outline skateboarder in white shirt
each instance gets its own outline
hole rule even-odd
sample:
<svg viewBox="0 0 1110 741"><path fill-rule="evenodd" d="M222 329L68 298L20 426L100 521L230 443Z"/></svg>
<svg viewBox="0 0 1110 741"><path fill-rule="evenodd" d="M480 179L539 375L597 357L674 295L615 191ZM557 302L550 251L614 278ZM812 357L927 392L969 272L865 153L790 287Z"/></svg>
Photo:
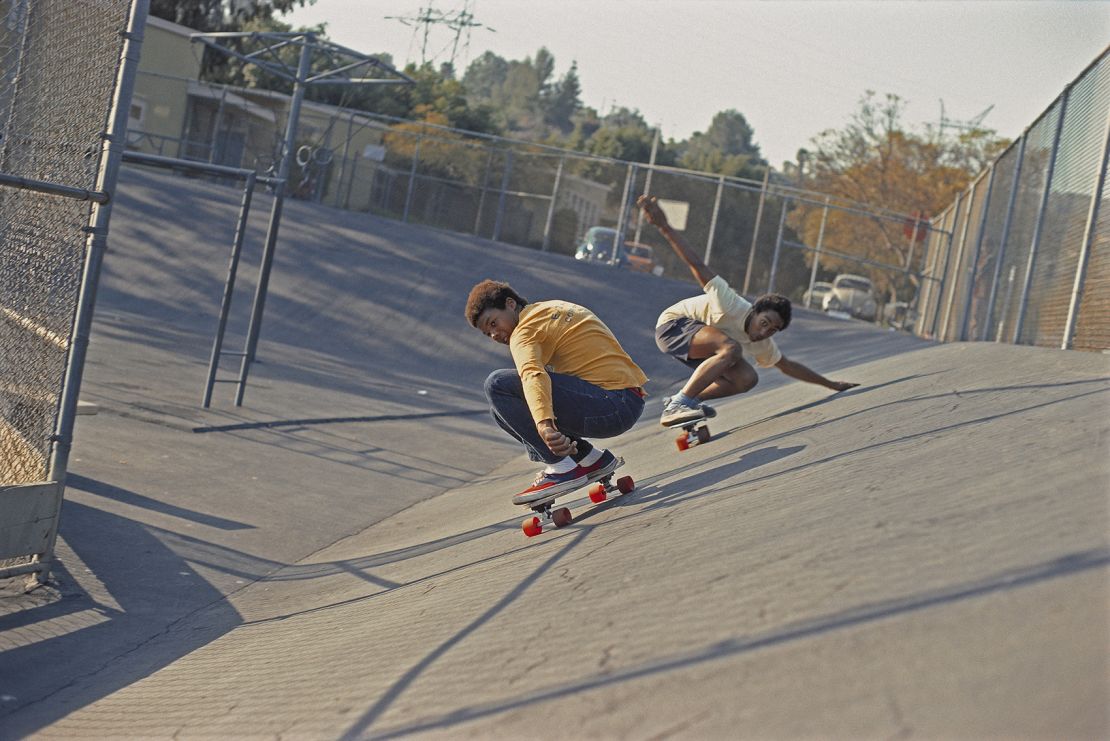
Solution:
<svg viewBox="0 0 1110 741"><path fill-rule="evenodd" d="M703 288L705 294L681 301L663 311L656 324L656 342L662 351L696 370L679 393L665 400L661 425L672 426L712 416L716 413L702 401L747 392L757 384L759 375L744 355L751 356L759 366L777 368L788 376L840 392L854 387L858 384L830 380L803 365L782 355L772 336L790 325L792 304L786 297L775 294L762 295L752 304L734 291L723 278L706 266L671 227L654 197L642 196L637 200L649 222L657 228Z"/></svg>

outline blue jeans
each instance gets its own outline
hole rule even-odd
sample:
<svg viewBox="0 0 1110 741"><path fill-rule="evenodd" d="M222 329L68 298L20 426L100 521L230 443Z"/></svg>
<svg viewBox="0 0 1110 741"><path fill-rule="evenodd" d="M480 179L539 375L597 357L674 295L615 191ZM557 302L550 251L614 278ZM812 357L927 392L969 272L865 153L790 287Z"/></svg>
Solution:
<svg viewBox="0 0 1110 741"><path fill-rule="evenodd" d="M630 429L640 417L644 406L644 399L632 389L607 390L571 375L550 373L553 405L558 429L565 435L578 443L579 454L587 453L591 446L582 439L588 437L601 438L614 437ZM487 378L484 387L493 419L506 432L523 444L531 460L554 463L561 459L548 448L536 428L536 423L525 399L522 382L515 368L493 371Z"/></svg>

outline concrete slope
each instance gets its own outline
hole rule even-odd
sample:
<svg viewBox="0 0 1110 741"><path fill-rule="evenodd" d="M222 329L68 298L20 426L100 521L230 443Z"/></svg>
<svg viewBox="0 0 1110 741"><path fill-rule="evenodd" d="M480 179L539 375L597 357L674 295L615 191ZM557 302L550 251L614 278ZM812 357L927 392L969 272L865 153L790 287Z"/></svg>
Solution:
<svg viewBox="0 0 1110 741"><path fill-rule="evenodd" d="M113 228L113 247L86 389L103 411L81 421L63 524L61 598L0 617L0 675L5 678L0 737L286 736L291 737L684 737L1103 736L1107 726L1107 514L1110 364L1104 356L989 345L939 346L803 312L781 339L787 353L834 377L862 382L862 388L834 396L769 371L754 393L722 403L714 442L680 454L655 420L660 392L682 380L685 369L655 352L650 329L660 308L692 292L689 284L579 266L568 259L296 203L289 204L258 368L245 409L196 410L212 321L197 307L219 289L221 259L195 254L234 208L210 204L206 184L129 171ZM478 388L487 371L506 364L504 351L465 326L460 315L467 287L485 275L507 278L530 297L563 296L595 307L653 378L653 401L640 425L612 443L639 484L636 493L595 508L580 501L572 526L526 540L510 496L534 471L483 415ZM193 202L204 216L175 217L163 202Z"/></svg>
<svg viewBox="0 0 1110 741"><path fill-rule="evenodd" d="M507 493L530 469L515 460L480 480L410 508L231 597L243 624L163 669L45 729L42 738L118 733L147 737L189 736L510 738L657 737L1102 737L1107 729L1107 472L1106 453L1109 381L1106 358L1013 347L953 345L860 365L850 370L866 387L833 398L792 385L730 404L714 422L718 439L680 455L665 431L645 423L615 443L639 483L636 492L597 507L579 501L575 524L525 540ZM152 641L151 651L208 628L203 614Z"/></svg>

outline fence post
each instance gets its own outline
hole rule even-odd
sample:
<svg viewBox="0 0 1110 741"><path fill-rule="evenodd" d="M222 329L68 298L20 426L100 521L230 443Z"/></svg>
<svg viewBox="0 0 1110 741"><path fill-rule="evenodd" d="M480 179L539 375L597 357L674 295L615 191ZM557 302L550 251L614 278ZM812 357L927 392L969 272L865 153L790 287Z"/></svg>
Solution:
<svg viewBox="0 0 1110 741"><path fill-rule="evenodd" d="M710 260L722 196L725 179L725 175L721 175L718 180L710 227L705 252L704 262L707 266Z"/></svg>
<svg viewBox="0 0 1110 741"><path fill-rule="evenodd" d="M273 204L249 324L246 353L243 360L245 364L240 375L243 380L235 406L241 406L241 397L250 363L254 362L259 335L283 206L298 125L300 109L303 102L311 57L311 45L305 42L301 47L297 76L289 112L281 157L277 176L281 181L275 188Z"/></svg>
<svg viewBox="0 0 1110 741"><path fill-rule="evenodd" d="M649 165L645 180L644 195L650 195L652 177L654 172L660 138L660 128L656 127L654 133ZM639 243L641 238L643 219L643 212L637 209L637 222L634 241Z"/></svg>
<svg viewBox="0 0 1110 741"><path fill-rule="evenodd" d="M976 241L968 267L967 276L967 286L964 296L963 313L957 338L960 341L966 341L971 312L971 304L976 282L977 264L980 257L989 208L992 196L995 173L995 167L993 161L989 167L989 172L986 192L982 206Z"/></svg>
<svg viewBox="0 0 1110 741"><path fill-rule="evenodd" d="M410 168L410 175L406 195L405 204L403 209L402 222L407 223L409 219L409 215L415 187L416 173L422 139L420 134L414 147Z"/></svg>
<svg viewBox="0 0 1110 741"><path fill-rule="evenodd" d="M479 199L473 232L475 236L479 235L481 219L484 208L484 204L488 185L489 175L492 165L494 151L491 147L488 157L479 193Z"/></svg>
<svg viewBox="0 0 1110 741"><path fill-rule="evenodd" d="M743 287L741 293L748 296L750 284L750 279L753 268L762 214L769 181L770 167L768 166L765 173L760 193L752 241L745 273Z"/></svg>
<svg viewBox="0 0 1110 741"><path fill-rule="evenodd" d="M340 208L340 195L344 190L343 186L347 168L347 164L350 151L350 145L353 134L353 121L355 114L353 110L349 114L346 140L345 138L337 180L335 202L335 206ZM346 189L347 198L349 198L350 187Z"/></svg>
<svg viewBox="0 0 1110 741"><path fill-rule="evenodd" d="M1024 324L1035 263L1043 227L1044 217L1047 209L1050 192L1068 100L1072 85L1069 85L1060 97L1061 102L1050 156L1045 178L1043 191L1032 238L1030 252L1027 262L1017 317L1015 324L1012 343L1018 344Z"/></svg>
<svg viewBox="0 0 1110 741"><path fill-rule="evenodd" d="M1073 343L1080 303L1082 298L1088 262L1096 224L1099 214L1101 195L1105 185L1108 160L1108 149L1110 149L1110 115L1108 115L1102 143L1101 165L1098 171L1089 209L1080 253L1077 264L1076 272L1061 349L1070 349Z"/></svg>
<svg viewBox="0 0 1110 741"><path fill-rule="evenodd" d="M951 256L954 233L950 230L947 235L944 263L937 287L937 305L933 317L930 335L933 339L937 339L937 326L941 311L941 307L947 282L947 272ZM957 197L956 201L952 208L953 222L952 229L957 223L959 208L964 194L962 191Z"/></svg>
<svg viewBox="0 0 1110 741"><path fill-rule="evenodd" d="M781 208L776 240L768 283L767 293L773 293L778 263L782 242L786 213L789 199L784 196Z"/></svg>
<svg viewBox="0 0 1110 741"><path fill-rule="evenodd" d="M819 228L819 233L816 245L807 293L805 307L810 309L812 301L812 291L819 265L819 261L823 242L823 235L825 230L829 208L830 197L826 196L822 212L822 216Z"/></svg>
<svg viewBox="0 0 1110 741"><path fill-rule="evenodd" d="M999 252L993 276L988 302L987 316L985 321L981 340L987 340L989 335L990 327L994 320L994 308L998 284L1005 256L1019 184L1020 175L1022 170L1026 138L1024 132L1018 146L1017 161L1014 168L1009 199L1000 240Z"/></svg>
<svg viewBox="0 0 1110 741"><path fill-rule="evenodd" d="M500 237L507 195L506 192L509 184L513 158L513 150L509 148L506 152L506 159L500 189L498 207L492 239L495 241L500 241Z"/></svg>
<svg viewBox="0 0 1110 741"><path fill-rule="evenodd" d="M637 169L635 165L629 163L627 167L627 173L621 201L613 247L611 251L609 263L613 265L619 264L619 260L620 254L623 249L623 238L626 225L626 217L631 190Z"/></svg>
<svg viewBox="0 0 1110 741"><path fill-rule="evenodd" d="M542 247L542 251L547 252L550 246L550 238L553 221L565 159L565 157L560 157L555 175L553 188L551 196L545 224Z"/></svg>
<svg viewBox="0 0 1110 741"><path fill-rule="evenodd" d="M112 209L111 200L105 203L94 203L90 213L83 271L73 319L72 337L63 378L48 470L48 480L64 487L72 443L74 427L103 259L107 249L107 237ZM116 82L97 178L96 190L104 193L115 194L122 159L126 146L126 135L130 104L135 85L149 4L143 0L138 0L131 5L116 75ZM53 559L62 507L62 491L60 487L55 500L52 521L44 550L33 558L34 564L41 564L40 570L32 578L42 581L47 580Z"/></svg>
<svg viewBox="0 0 1110 741"><path fill-rule="evenodd" d="M969 188L959 244L957 250L953 279L953 283L950 290L942 321L940 341L946 341L948 337L948 328L953 306L955 302L958 285L957 277L964 254L964 250L969 229L971 213L975 198L975 193L980 183L977 179Z"/></svg>
<svg viewBox="0 0 1110 741"><path fill-rule="evenodd" d="M212 142L209 148L209 155L208 160L209 164L215 164L216 144L219 140L221 135L221 127L227 92L227 87L224 85L214 121ZM223 136L226 145L228 133Z"/></svg>

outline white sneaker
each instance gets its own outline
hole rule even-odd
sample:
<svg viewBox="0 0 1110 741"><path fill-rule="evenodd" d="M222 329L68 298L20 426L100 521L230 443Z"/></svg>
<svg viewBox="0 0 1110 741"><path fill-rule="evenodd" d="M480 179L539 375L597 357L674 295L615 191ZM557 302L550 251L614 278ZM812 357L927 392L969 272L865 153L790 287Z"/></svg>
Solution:
<svg viewBox="0 0 1110 741"><path fill-rule="evenodd" d="M691 406L681 403L677 395L666 399L660 422L662 426L673 426L702 419L707 416L700 406Z"/></svg>

